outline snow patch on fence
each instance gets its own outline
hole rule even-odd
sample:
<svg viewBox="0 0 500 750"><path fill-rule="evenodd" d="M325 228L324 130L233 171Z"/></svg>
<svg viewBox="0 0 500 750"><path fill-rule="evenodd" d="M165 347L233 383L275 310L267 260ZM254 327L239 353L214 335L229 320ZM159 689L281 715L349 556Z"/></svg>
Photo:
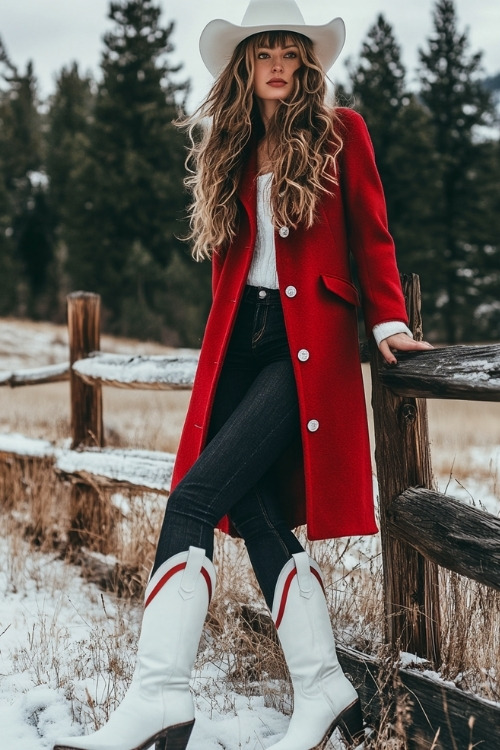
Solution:
<svg viewBox="0 0 500 750"><path fill-rule="evenodd" d="M492 377L498 374L498 370L493 370L490 368L481 369L476 366L474 371L469 373L452 373L451 378L456 381L461 381L472 384L477 383L482 383L486 382L494 387L500 387L500 377ZM448 373L446 377L449 377Z"/></svg>
<svg viewBox="0 0 500 750"><path fill-rule="evenodd" d="M194 355L188 356L164 356L160 355L144 356L128 356L104 353L96 353L90 357L74 363L73 368L79 375L106 382L125 383L160 384L188 388L192 387L198 361L198 357Z"/></svg>
<svg viewBox="0 0 500 750"><path fill-rule="evenodd" d="M0 372L0 385L13 385L36 384L42 382L46 382L69 375L69 362L63 362L55 364L33 368L26 368L15 370Z"/></svg>
<svg viewBox="0 0 500 750"><path fill-rule="evenodd" d="M5 453L16 454L22 457L34 457L39 458L54 457L57 450L51 442L46 440L30 438L18 433L10 433L6 434L0 434L0 453Z"/></svg>
<svg viewBox="0 0 500 750"><path fill-rule="evenodd" d="M0 452L26 458L54 458L55 468L65 474L72 475L85 474L148 489L165 492L169 491L175 458L175 454L143 450L107 448L87 448L83 450L70 450L57 447L49 441L30 438L16 433L0 434Z"/></svg>
<svg viewBox="0 0 500 750"><path fill-rule="evenodd" d="M169 491L175 457L173 454L141 450L127 450L90 448L82 451L62 451L58 454L55 466L59 470L67 474L85 473L137 486L147 487L153 490Z"/></svg>

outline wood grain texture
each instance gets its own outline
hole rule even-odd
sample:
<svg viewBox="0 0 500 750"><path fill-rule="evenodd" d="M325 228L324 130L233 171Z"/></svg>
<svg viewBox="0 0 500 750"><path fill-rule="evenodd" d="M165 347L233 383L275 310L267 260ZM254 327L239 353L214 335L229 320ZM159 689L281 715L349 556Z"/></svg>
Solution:
<svg viewBox="0 0 500 750"><path fill-rule="evenodd" d="M477 508L471 507L453 498L425 488L409 488L389 503L386 515L387 527L393 536L406 543L410 544L422 554L444 567L500 591L500 518Z"/></svg>
<svg viewBox="0 0 500 750"><path fill-rule="evenodd" d="M401 649L427 658L434 664L440 663L440 610L437 566L427 560L413 547L392 534L388 522L388 513L392 500L409 487L420 486L432 488L433 482L429 443L426 401L398 396L382 384L379 375L381 368L381 355L375 352L371 362L373 387L372 400L376 446L375 451L378 482L384 582L386 622L388 642L397 650ZM422 324L420 310L420 289L418 277L414 275L401 278L406 299L411 329L416 339L422 339Z"/></svg>
<svg viewBox="0 0 500 750"><path fill-rule="evenodd" d="M70 354L70 367L77 361L85 358L92 352L100 349L100 295L84 292L76 292L69 295L67 299L68 309L68 323ZM72 447L88 445L103 446L102 390L100 386L89 386L83 383L71 369L70 374L71 410Z"/></svg>
<svg viewBox="0 0 500 750"><path fill-rule="evenodd" d="M418 671L399 668L395 665L391 674L387 667L372 657L338 646L339 660L344 670L352 679L360 695L367 724L377 728L384 713L382 706L387 707L388 687L395 701L399 699L408 707L404 729L406 736L408 750L466 750L473 748L488 750L496 750L500 741L500 706L480 698ZM395 722L395 713L386 718Z"/></svg>
<svg viewBox="0 0 500 750"><path fill-rule="evenodd" d="M484 346L453 346L420 352L398 353L398 364L394 367L381 366L379 376L382 383L396 394L403 397L433 398L500 402L500 344Z"/></svg>

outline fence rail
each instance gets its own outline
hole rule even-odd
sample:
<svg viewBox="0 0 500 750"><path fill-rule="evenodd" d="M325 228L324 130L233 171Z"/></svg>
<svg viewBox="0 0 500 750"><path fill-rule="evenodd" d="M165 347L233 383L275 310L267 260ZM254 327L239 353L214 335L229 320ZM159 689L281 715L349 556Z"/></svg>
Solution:
<svg viewBox="0 0 500 750"><path fill-rule="evenodd" d="M125 355L97 352L91 352L89 357L76 361L71 368L69 362L65 362L36 368L0 372L0 386L17 387L69 381L71 370L88 386L104 385L130 389L177 390L188 390L192 387L198 361L198 357L192 354L179 356L169 355Z"/></svg>
<svg viewBox="0 0 500 750"><path fill-rule="evenodd" d="M70 374L70 366L69 362L65 362L43 367L0 372L0 386L8 386L12 388L22 386L61 382L69 380Z"/></svg>
<svg viewBox="0 0 500 750"><path fill-rule="evenodd" d="M192 388L198 360L197 356L131 356L97 353L93 353L92 356L74 363L73 370L83 382L90 386L101 385L138 389L171 390L188 390Z"/></svg>
<svg viewBox="0 0 500 750"><path fill-rule="evenodd" d="M394 368L387 368L382 371L380 377L383 384L398 395L417 398L434 398L499 402L500 398L500 344L486 346L453 346L415 353L403 353L398 356L398 366Z"/></svg>
<svg viewBox="0 0 500 750"><path fill-rule="evenodd" d="M175 454L162 452L132 449L104 448L88 448L76 450L62 449L57 447L49 441L30 438L16 434L0 435L0 463L16 460L42 460L51 462L55 471L61 476L74 482L80 482L114 489L123 488L165 495L169 494Z"/></svg>
<svg viewBox="0 0 500 750"><path fill-rule="evenodd" d="M430 560L445 568L475 580L484 585L500 590L500 518L477 508L468 506L446 495L423 488L409 488L390 503L387 510L387 528L394 537L409 544Z"/></svg>
<svg viewBox="0 0 500 750"><path fill-rule="evenodd" d="M386 367L377 351L371 353L372 389L381 526L387 641L393 650L395 663L400 649L428 659L430 664L439 664L441 631L438 572L440 566L500 590L500 519L441 494L434 490L428 432L426 398L500 401L500 345L485 346L456 346L398 356L398 367ZM92 520L91 504L101 502L95 487L126 488L168 495L174 455L154 452L103 448L102 386L165 390L192 388L198 358L192 355L157 357L112 355L100 353L99 317L100 301L97 295L79 292L68 297L68 321L71 363L0 374L0 385L13 387L70 380L73 450L60 450L46 441L29 441L21 436L0 436L0 461L51 460L55 471L74 485L72 544L83 544L88 536L99 537L86 527ZM441 750L477 746L491 747L492 732L500 733L500 707L415 672L399 670L401 685L413 698L408 748ZM378 686L376 675L382 666L369 657L342 650L347 669L353 673L365 701L376 706ZM411 327L416 338L423 337L418 276L402 276Z"/></svg>

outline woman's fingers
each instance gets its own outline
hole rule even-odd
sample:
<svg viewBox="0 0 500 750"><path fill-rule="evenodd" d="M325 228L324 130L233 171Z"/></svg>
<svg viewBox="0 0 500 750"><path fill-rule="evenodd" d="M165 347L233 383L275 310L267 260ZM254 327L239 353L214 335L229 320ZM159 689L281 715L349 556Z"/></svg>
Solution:
<svg viewBox="0 0 500 750"><path fill-rule="evenodd" d="M391 365L397 364L397 360L392 350L401 351L420 351L432 349L432 345L424 341L416 341L411 338L405 333L400 333L388 337L380 342L379 349L386 362Z"/></svg>
<svg viewBox="0 0 500 750"><path fill-rule="evenodd" d="M386 338L380 342L379 346L379 350L387 363L391 365L397 364L397 360L390 348Z"/></svg>

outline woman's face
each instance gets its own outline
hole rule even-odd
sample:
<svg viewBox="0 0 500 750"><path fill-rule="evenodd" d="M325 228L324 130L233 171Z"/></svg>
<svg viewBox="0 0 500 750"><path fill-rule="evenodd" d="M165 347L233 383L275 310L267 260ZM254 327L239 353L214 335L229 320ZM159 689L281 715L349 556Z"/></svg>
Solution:
<svg viewBox="0 0 500 750"><path fill-rule="evenodd" d="M274 110L280 101L285 100L291 95L294 87L294 73L301 65L298 46L291 44L271 48L265 47L257 47L255 55L254 80L254 92L260 104L264 106L267 112Z"/></svg>

